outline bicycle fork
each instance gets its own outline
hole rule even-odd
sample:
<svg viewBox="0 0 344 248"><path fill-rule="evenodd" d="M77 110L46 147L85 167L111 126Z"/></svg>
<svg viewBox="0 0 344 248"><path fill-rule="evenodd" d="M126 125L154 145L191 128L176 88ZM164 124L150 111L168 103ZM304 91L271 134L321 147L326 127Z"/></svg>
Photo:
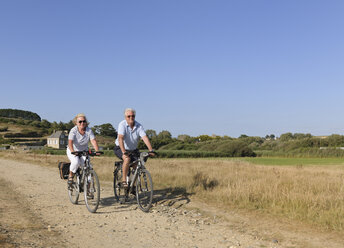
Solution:
<svg viewBox="0 0 344 248"><path fill-rule="evenodd" d="M130 183L129 188L132 189L130 188L134 187L135 183L136 182L139 169L138 167L135 171L133 176L132 177L132 181Z"/></svg>

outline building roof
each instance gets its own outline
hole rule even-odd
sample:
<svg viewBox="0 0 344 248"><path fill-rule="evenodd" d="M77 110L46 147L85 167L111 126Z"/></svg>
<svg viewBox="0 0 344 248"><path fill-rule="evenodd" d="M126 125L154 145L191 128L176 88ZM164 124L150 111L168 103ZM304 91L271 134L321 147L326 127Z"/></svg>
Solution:
<svg viewBox="0 0 344 248"><path fill-rule="evenodd" d="M54 132L51 136L50 134L49 138L59 138L63 132L64 131L58 131Z"/></svg>

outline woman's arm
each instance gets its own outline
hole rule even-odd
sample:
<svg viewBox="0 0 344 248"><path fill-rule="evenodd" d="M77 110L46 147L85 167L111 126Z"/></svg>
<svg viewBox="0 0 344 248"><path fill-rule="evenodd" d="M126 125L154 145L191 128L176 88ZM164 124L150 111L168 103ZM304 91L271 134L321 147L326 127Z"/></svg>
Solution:
<svg viewBox="0 0 344 248"><path fill-rule="evenodd" d="M68 146L70 151L73 152L74 152L73 144L73 140L68 140Z"/></svg>
<svg viewBox="0 0 344 248"><path fill-rule="evenodd" d="M91 143L93 146L95 150L95 151L99 151L99 149L96 139L91 139Z"/></svg>

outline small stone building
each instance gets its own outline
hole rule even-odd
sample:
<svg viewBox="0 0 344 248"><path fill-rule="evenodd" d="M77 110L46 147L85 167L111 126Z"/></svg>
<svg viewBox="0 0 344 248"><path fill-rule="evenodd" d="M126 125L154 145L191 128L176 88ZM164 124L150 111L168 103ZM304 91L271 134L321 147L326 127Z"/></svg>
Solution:
<svg viewBox="0 0 344 248"><path fill-rule="evenodd" d="M47 146L55 148L60 149L66 148L68 144L68 133L65 131L57 131L52 134L52 135L48 137L47 142Z"/></svg>

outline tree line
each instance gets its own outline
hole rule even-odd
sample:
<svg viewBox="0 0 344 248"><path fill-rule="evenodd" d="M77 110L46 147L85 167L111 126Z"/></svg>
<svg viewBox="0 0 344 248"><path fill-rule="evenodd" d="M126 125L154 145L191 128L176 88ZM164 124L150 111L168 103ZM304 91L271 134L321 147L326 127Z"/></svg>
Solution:
<svg viewBox="0 0 344 248"><path fill-rule="evenodd" d="M190 156L194 153L204 152L214 152L214 157L219 156L237 157L244 156L287 156L310 157L325 157L332 156L339 157L344 157L344 135L334 134L328 136L320 137L314 136L308 133L286 133L282 134L278 137L272 134L267 135L264 137L241 135L237 138L233 138L228 136L216 136L202 135L195 137L187 135L180 135L176 138L172 138L168 131L164 131L158 135L152 130L147 130L147 133L151 139L156 149L167 152L166 157ZM141 142L141 148L145 148L143 142ZM211 154L207 154L206 156L211 156Z"/></svg>
<svg viewBox="0 0 344 248"><path fill-rule="evenodd" d="M344 150L340 149L344 146L344 135L334 134L324 137L320 137L314 136L309 133L292 133L290 132L282 134L278 137L273 134L269 134L264 137L241 135L237 138L233 138L228 136L217 136L201 135L194 137L184 134L174 138L169 131L165 130L158 132L149 128L146 132L152 144L153 148L168 157L180 157L185 156L189 157L228 156L272 156L276 155L281 156L301 156L305 155L312 156L344 156ZM5 117L0 117L0 122L12 124L25 125L25 129L20 133L7 133L0 136L0 142L2 138L35 137L41 137L52 134L54 131L63 130L69 130L74 127L72 120L68 122L50 122L44 119L41 120L37 114L27 111L2 109L2 115L8 115ZM117 131L109 122L91 127L95 135L112 138L113 141L104 148L113 149L114 141L117 137ZM147 149L141 140L139 144L139 149ZM0 134L7 131L8 127L1 127ZM27 128L31 126L36 128L34 131ZM21 117L7 117L17 115ZM21 116L26 115L26 120Z"/></svg>
<svg viewBox="0 0 344 248"><path fill-rule="evenodd" d="M27 111L15 109L0 109L0 117L15 118L21 118L25 120L40 121L41 121L41 117L37 114L30 111Z"/></svg>

